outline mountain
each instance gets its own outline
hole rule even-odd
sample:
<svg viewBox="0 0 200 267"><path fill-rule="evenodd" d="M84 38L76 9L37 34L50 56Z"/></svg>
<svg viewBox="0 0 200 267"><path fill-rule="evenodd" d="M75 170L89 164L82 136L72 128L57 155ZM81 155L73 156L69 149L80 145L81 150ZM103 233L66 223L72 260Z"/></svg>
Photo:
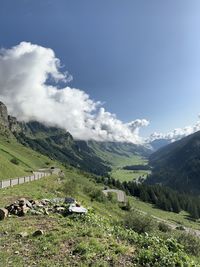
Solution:
<svg viewBox="0 0 200 267"><path fill-rule="evenodd" d="M153 151L156 151L161 148L171 143L171 140L167 139L158 139L151 141L149 144L152 148Z"/></svg>
<svg viewBox="0 0 200 267"><path fill-rule="evenodd" d="M199 131L180 140L170 144L160 149L151 155L149 159L149 163L153 168L152 174L147 180L148 183L160 183L171 187L178 190L193 193L200 193L200 131Z"/></svg>
<svg viewBox="0 0 200 267"><path fill-rule="evenodd" d="M33 149L51 158L59 161L65 164L69 164L72 166L94 173L98 175L106 175L110 170L110 168L106 162L97 156L93 150L88 146L86 142L82 141L77 143L70 134L64 130L54 127L50 127L35 121L31 122L21 124L22 130L23 131L15 133L15 136L20 143Z"/></svg>
<svg viewBox="0 0 200 267"><path fill-rule="evenodd" d="M36 121L32 121L27 123L23 122L18 122L16 118L8 115L6 106L1 101L0 106L0 133L5 136L14 138L15 137L21 144L47 156L51 159L57 160L65 164L70 164L70 165L98 175L106 175L110 172L114 157L120 159L123 157L130 157L134 155L147 156L150 154L150 150L142 146L128 143L112 142L83 141L79 140L74 140L70 133L62 129L52 126L48 126Z"/></svg>

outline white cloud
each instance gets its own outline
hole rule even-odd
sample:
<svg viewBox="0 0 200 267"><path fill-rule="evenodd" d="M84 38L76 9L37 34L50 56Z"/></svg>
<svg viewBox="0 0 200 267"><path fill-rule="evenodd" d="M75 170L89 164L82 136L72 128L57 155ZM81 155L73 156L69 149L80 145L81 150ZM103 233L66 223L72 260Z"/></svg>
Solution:
<svg viewBox="0 0 200 267"><path fill-rule="evenodd" d="M119 141L126 142L139 143L143 140L139 136L139 128L148 125L148 121L144 119L140 120L138 119L129 123L124 123L117 119L115 115L105 111L100 102L94 102L83 90L67 87L59 88L55 85L50 85L48 82L51 77L56 83L72 81L72 76L65 72L61 72L61 65L59 60L55 55L53 50L26 42L23 42L18 45L9 49L2 49L0 53L0 98L7 106L10 114L15 116L20 120L28 121L35 120L51 125L56 125L67 130L77 139L85 140L92 139L100 141Z"/></svg>
<svg viewBox="0 0 200 267"><path fill-rule="evenodd" d="M200 121L199 119L194 125L183 127L185 128L177 128L170 132L163 134L164 133L159 133L155 132L149 136L148 142L151 141L159 139L163 139L170 140L172 142L176 141L180 139L198 131L200 131ZM200 115L199 118L200 119Z"/></svg>

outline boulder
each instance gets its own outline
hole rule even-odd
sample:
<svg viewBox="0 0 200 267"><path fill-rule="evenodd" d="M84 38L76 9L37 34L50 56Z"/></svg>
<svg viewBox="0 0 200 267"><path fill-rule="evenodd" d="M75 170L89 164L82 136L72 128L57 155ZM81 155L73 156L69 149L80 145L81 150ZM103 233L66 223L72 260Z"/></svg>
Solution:
<svg viewBox="0 0 200 267"><path fill-rule="evenodd" d="M0 220L2 220L6 218L7 216L8 218L8 210L4 208L0 208Z"/></svg>
<svg viewBox="0 0 200 267"><path fill-rule="evenodd" d="M22 232L18 234L17 237L23 238L28 236L28 233L26 232Z"/></svg>
<svg viewBox="0 0 200 267"><path fill-rule="evenodd" d="M32 234L34 237L43 235L44 233L44 231L40 229L41 230L37 230Z"/></svg>

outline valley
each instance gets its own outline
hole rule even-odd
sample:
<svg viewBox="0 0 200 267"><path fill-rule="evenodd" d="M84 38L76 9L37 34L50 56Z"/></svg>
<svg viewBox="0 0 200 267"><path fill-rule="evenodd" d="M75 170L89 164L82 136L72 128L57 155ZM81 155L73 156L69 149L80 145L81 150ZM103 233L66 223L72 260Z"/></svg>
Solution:
<svg viewBox="0 0 200 267"><path fill-rule="evenodd" d="M98 266L134 266L145 266L146 259L153 267L157 261L157 255L161 258L158 266L165 266L165 257L171 265L175 262L188 263L196 267L200 256L200 251L194 252L190 250L179 248L179 242L187 246L185 239L192 238L195 246L200 244L199 238L182 229L200 230L199 220L193 220L188 212L182 211L176 213L159 209L156 205L149 203L144 194L135 198L132 190L136 181L141 191L144 181L144 189L150 190L146 184L146 176L151 174L151 170L147 168L148 158L152 152L147 147L127 143L84 141L74 140L70 134L56 127L50 127L37 122L20 123L15 120L14 132L13 128L5 124L0 139L0 179L11 178L26 176L39 169L44 169L56 167L62 170L62 175L57 174L8 188L0 189L0 207L4 207L21 198L32 199L36 201L58 199L69 197L77 200L78 205L82 205L87 209L88 213L84 215L59 213L44 211L36 215L28 213L23 216L10 215L0 222L0 254L2 266L23 266L27 260L30 266L56 266L62 266L67 263L71 266L80 266L80 260L85 267L94 264ZM35 237L34 232L41 232L41 236ZM171 241L175 249L173 252L170 247ZM110 193L106 195L102 192L106 189ZM60 207L62 211L67 207ZM115 191L119 193L117 198ZM125 198L126 202L120 202Z"/></svg>

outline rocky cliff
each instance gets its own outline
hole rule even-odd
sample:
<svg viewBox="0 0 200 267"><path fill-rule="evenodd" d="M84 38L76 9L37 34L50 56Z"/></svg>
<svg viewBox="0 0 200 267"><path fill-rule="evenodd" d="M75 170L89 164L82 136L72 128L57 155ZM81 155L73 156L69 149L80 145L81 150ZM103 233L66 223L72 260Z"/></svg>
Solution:
<svg viewBox="0 0 200 267"><path fill-rule="evenodd" d="M6 105L4 103L0 102L0 133L6 136L11 136L13 132L14 133L19 132L21 131L21 127L20 124L15 117L8 115L8 113Z"/></svg>

